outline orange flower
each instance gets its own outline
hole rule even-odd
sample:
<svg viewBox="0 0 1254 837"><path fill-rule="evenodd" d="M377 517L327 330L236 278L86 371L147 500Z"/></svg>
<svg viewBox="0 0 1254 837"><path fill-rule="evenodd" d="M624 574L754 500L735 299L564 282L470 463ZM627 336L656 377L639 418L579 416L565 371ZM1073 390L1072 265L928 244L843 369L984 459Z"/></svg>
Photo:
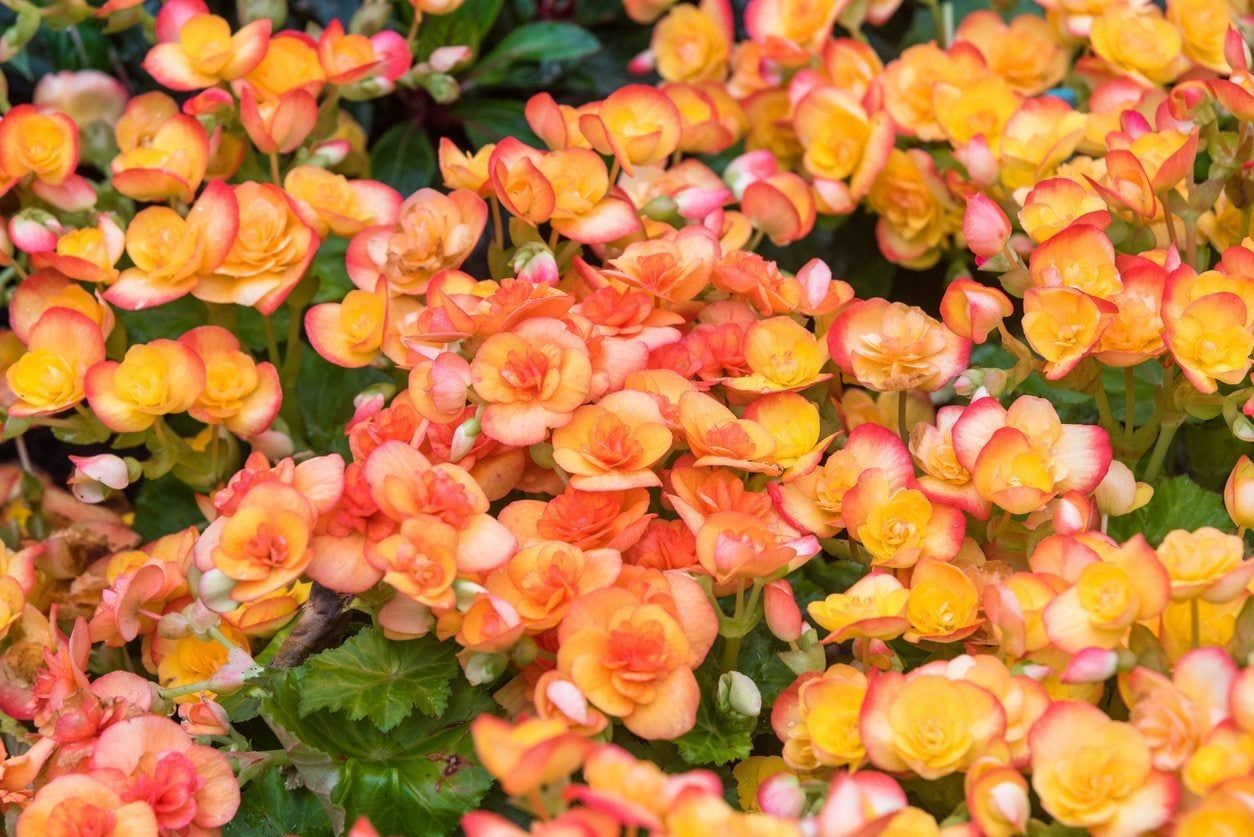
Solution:
<svg viewBox="0 0 1254 837"><path fill-rule="evenodd" d="M591 741L569 730L567 726L558 720L530 719L514 724L484 713L469 726L477 754L485 769L500 781L506 794L516 797L525 797L545 786L565 778L578 769L593 746Z"/></svg>
<svg viewBox="0 0 1254 837"><path fill-rule="evenodd" d="M811 771L826 767L858 767L867 759L859 731L859 717L867 689L867 675L847 664L836 664L824 671L804 674L778 697L771 711L771 726L783 744L783 760L791 768L802 771Z"/></svg>
<svg viewBox="0 0 1254 837"><path fill-rule="evenodd" d="M554 461L571 476L571 485L582 490L617 490L661 485L660 481L651 468L671 449L672 437L654 399L644 393L625 390L608 395L595 405L584 406L577 409L569 423L553 431Z"/></svg>
<svg viewBox="0 0 1254 837"><path fill-rule="evenodd" d="M407 598L432 608L450 608L456 604L456 595L451 587L457 575L457 530L435 517L420 514L403 520L399 531L368 547L367 560L383 574L383 580Z"/></svg>
<svg viewBox="0 0 1254 837"><path fill-rule="evenodd" d="M1132 725L1112 720L1102 711L1086 703L1068 700L1054 703L1036 723L1030 733L1032 785L1046 811L1062 824L1112 835L1150 832L1167 823L1178 798L1179 788L1175 777L1152 769L1149 747Z"/></svg>
<svg viewBox="0 0 1254 837"><path fill-rule="evenodd" d="M681 130L680 115L674 104L663 92L647 85L628 85L618 89L601 102L595 113L583 114L579 120L580 130L597 152L614 157L628 175L633 174L636 165L650 165L666 159L677 148Z"/></svg>
<svg viewBox="0 0 1254 837"><path fill-rule="evenodd" d="M140 201L158 201L170 199L190 202L206 174L210 153L208 135L198 119L180 112L177 103L164 93L152 92L132 98L114 130L120 151L110 164L113 185L122 194Z"/></svg>
<svg viewBox="0 0 1254 837"><path fill-rule="evenodd" d="M1244 380L1254 360L1254 315L1241 297L1234 293L1220 292L1205 295L1188 304L1178 316L1166 318L1163 340L1188 380L1199 392L1212 393L1217 391L1218 382L1237 384Z"/></svg>
<svg viewBox="0 0 1254 837"><path fill-rule="evenodd" d="M202 326L185 333L178 341L196 353L204 365L204 388L188 411L193 418L211 425L221 424L233 433L244 438L254 437L269 428L281 405L282 395L277 370L268 362L257 363L250 354L243 351L237 338L227 330L216 326Z"/></svg>
<svg viewBox="0 0 1254 837"><path fill-rule="evenodd" d="M207 302L230 303L254 307L263 314L273 314L301 279L317 251L319 241L315 232L301 217L293 200L280 188L271 184L246 182L234 187L239 209L238 233L224 260L211 274L202 277L193 290L194 295Z"/></svg>
<svg viewBox="0 0 1254 837"><path fill-rule="evenodd" d="M236 84L245 83L251 87L261 101L275 100L287 92L300 89L315 97L320 93L326 81L326 74L320 62L314 40L304 33L294 30L285 30L271 37L261 61Z"/></svg>
<svg viewBox="0 0 1254 837"><path fill-rule="evenodd" d="M682 394L679 404L679 421L689 446L696 457L698 466L714 466L721 465L750 471L772 473L778 468L769 461L775 449L775 442L763 426L752 420L738 419L732 411L715 399L703 393L694 391Z"/></svg>
<svg viewBox="0 0 1254 837"><path fill-rule="evenodd" d="M174 0L163 6L156 20L157 44L150 49L144 61L144 68L161 84L173 90L188 91L211 87L222 81L231 81L249 73L266 56L272 21L264 17L245 25L236 34L231 32L230 25L225 19L208 13L204 3L197 0Z"/></svg>
<svg viewBox="0 0 1254 837"><path fill-rule="evenodd" d="M998 14L990 10L978 10L964 16L954 35L955 39L973 44L983 55L990 70L1003 78L1025 95L1037 95L1056 85L1065 75L1068 65L1068 53L1044 18L1028 14L1017 15L1008 23Z"/></svg>
<svg viewBox="0 0 1254 837"><path fill-rule="evenodd" d="M140 211L131 221L126 230L126 251L135 266L124 270L105 293L105 298L126 310L138 310L166 303L189 293L202 277L209 275L220 266L236 239L239 221L238 203L234 192L221 181L213 181L208 185L185 218L167 207L150 207Z"/></svg>
<svg viewBox="0 0 1254 837"><path fill-rule="evenodd" d="M1112 221L1106 204L1099 195L1073 180L1066 178L1053 178L1037 182L1029 191L1018 216L1020 223L1027 234L1038 243L1045 242L1057 234L1073 226L1087 225L1103 231Z"/></svg>
<svg viewBox="0 0 1254 837"><path fill-rule="evenodd" d="M855 303L845 308L832 325L827 337L831 357L843 372L855 378L862 386L879 391L918 389L934 391L952 380L967 364L971 344L917 308L878 298Z"/></svg>
<svg viewBox="0 0 1254 837"><path fill-rule="evenodd" d="M860 730L870 761L879 768L895 772L911 771L923 778L934 780L969 768L1003 736L1006 720L1004 710L996 697L987 690L967 680L953 680L937 674L917 673L908 676L895 672L885 672L872 679L863 705Z"/></svg>
<svg viewBox="0 0 1254 837"><path fill-rule="evenodd" d="M55 414L80 402L85 395L85 380L88 370L105 358L104 342L99 326L86 316L76 311L60 307L47 310L30 331L26 352L6 370L6 382L18 401L8 407L9 414L18 417Z"/></svg>
<svg viewBox="0 0 1254 837"><path fill-rule="evenodd" d="M116 432L128 433L147 430L162 416L188 411L196 402L205 387L205 366L194 350L181 342L159 339L149 343L131 346L121 362L107 361L93 365L85 378L85 390L92 410L105 425Z"/></svg>
<svg viewBox="0 0 1254 837"><path fill-rule="evenodd" d="M73 229L58 237L54 252L35 253L31 260L36 267L51 267L71 278L93 283L111 283L119 276L115 264L123 253L125 234L109 214L100 214L95 225Z"/></svg>
<svg viewBox="0 0 1254 837"><path fill-rule="evenodd" d="M618 257L607 262L606 275L647 292L666 302L679 303L691 300L704 290L710 282L711 273L720 255L718 240L702 227L687 227L672 238L630 243Z"/></svg>
<svg viewBox="0 0 1254 837"><path fill-rule="evenodd" d="M675 6L654 26L650 45L659 75L666 82L720 82L725 78L733 41L731 10L726 0L702 0L699 6L684 3Z"/></svg>
<svg viewBox="0 0 1254 837"><path fill-rule="evenodd" d="M476 392L487 404L482 416L483 433L506 444L525 446L544 441L550 428L563 427L573 419L573 411L587 399L591 380L591 364L587 347L583 340L571 333L561 321L548 318L536 318L525 321L511 331L493 335L480 346L471 365L472 381Z"/></svg>
<svg viewBox="0 0 1254 837"><path fill-rule="evenodd" d="M662 604L647 602L627 590L612 586L583 595L572 604L559 628L558 669L570 677L593 705L610 716L621 719L629 730L646 739L672 739L693 728L701 692L693 673L707 649L695 648L677 615ZM688 604L701 606L700 599ZM712 610L704 603L704 612Z"/></svg>
<svg viewBox="0 0 1254 837"><path fill-rule="evenodd" d="M480 239L487 219L487 205L477 194L460 188L446 195L436 190L424 188L414 193L400 206L396 225L371 227L354 236L349 245L346 260L349 276L357 287L372 292L380 279L386 279L392 295L414 295L424 293L432 277L442 270L460 267Z"/></svg>
<svg viewBox="0 0 1254 837"><path fill-rule="evenodd" d="M892 574L881 571L872 571L858 580L843 593L831 593L824 599L810 603L807 609L810 616L819 626L831 633L823 640L824 644L845 642L850 639L878 639L887 641L899 637L910 625L905 616L909 592Z"/></svg>
<svg viewBox="0 0 1254 837"><path fill-rule="evenodd" d="M73 176L78 164L78 128L65 114L54 111L42 112L32 105L25 104L12 107L0 120L0 170L5 178L21 179L31 175L41 183L56 187Z"/></svg>
<svg viewBox="0 0 1254 837"><path fill-rule="evenodd" d="M312 217L307 219L322 237L329 231L343 237L353 236L370 226L390 225L396 222L402 201L400 194L390 186L374 180L351 180L316 166L302 165L291 168L284 179L284 190L297 201L300 207L312 210Z"/></svg>
<svg viewBox="0 0 1254 837"><path fill-rule="evenodd" d="M1031 288L1025 293L1023 323L1024 335L1031 347L1046 360L1044 370L1047 379L1056 380L1070 373L1082 360L1093 352L1117 310L1112 304L1070 287Z"/></svg>
<svg viewBox="0 0 1254 837"><path fill-rule="evenodd" d="M904 634L906 641L952 642L965 638L974 632L982 622L979 613L980 598L978 589L970 577L957 566L932 557L921 558L913 569L905 615L911 626Z"/></svg>
<svg viewBox="0 0 1254 837"><path fill-rule="evenodd" d="M202 555L206 563L234 582L230 595L234 601L241 602L257 599L285 586L300 576L312 559L314 553L309 549L315 513L309 501L295 488L282 482L271 480L256 485L247 492L233 514L217 518L205 531L196 545L197 564L202 565Z"/></svg>
<svg viewBox="0 0 1254 837"><path fill-rule="evenodd" d="M484 583L489 592L510 603L518 613L528 634L537 634L554 627L561 621L574 601L592 591L610 586L618 576L622 561L617 550L598 549L585 552L577 547L556 541L535 541L524 546L505 564L489 574Z"/></svg>
<svg viewBox="0 0 1254 837"><path fill-rule="evenodd" d="M305 314L305 330L311 344L322 357L341 367L356 368L369 365L378 357L383 343L388 303L387 283L381 280L373 291L354 289L346 294L342 302L329 302L312 306Z"/></svg>

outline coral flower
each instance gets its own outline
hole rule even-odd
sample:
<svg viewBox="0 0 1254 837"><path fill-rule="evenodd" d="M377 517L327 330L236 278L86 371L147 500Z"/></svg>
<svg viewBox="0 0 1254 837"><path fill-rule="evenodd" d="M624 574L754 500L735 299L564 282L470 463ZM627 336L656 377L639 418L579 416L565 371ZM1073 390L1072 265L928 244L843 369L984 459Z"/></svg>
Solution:
<svg viewBox="0 0 1254 837"><path fill-rule="evenodd" d="M961 338L919 309L882 299L872 299L850 305L837 317L827 335L829 351L834 362L863 386L879 391L918 389L934 391L952 380L967 364L971 342Z"/></svg>
<svg viewBox="0 0 1254 837"><path fill-rule="evenodd" d="M766 429L755 421L737 418L731 410L710 396L694 391L681 395L679 407L679 421L698 466L726 466L750 471L771 473L779 470L769 460L774 452L775 443Z"/></svg>
<svg viewBox="0 0 1254 837"><path fill-rule="evenodd" d="M424 188L417 191L401 204L394 226L369 227L354 236L349 245L346 260L349 275L358 288L373 292L380 278L387 280L390 293L394 295L422 294L432 277L441 270L459 268L468 257L482 235L488 215L486 202L472 191L457 189L446 195L436 190Z"/></svg>
<svg viewBox="0 0 1254 837"><path fill-rule="evenodd" d="M586 400L591 382L592 368L587 344L557 319L538 318L525 321L512 331L493 335L480 346L470 367L475 391L487 404L482 416L483 430L488 436L506 444L521 446L543 442L550 428L563 427L572 420L574 410Z"/></svg>
<svg viewBox="0 0 1254 837"><path fill-rule="evenodd" d="M537 541L528 544L518 551L508 562L491 573L484 582L490 592L511 604L517 612L529 634L539 633L557 625L575 600L591 591L609 586L617 578L622 563L617 550L603 549L584 551L576 547L555 541Z"/></svg>
<svg viewBox="0 0 1254 837"><path fill-rule="evenodd" d="M277 481L265 481L249 490L233 514L217 518L196 544L197 564L202 565L202 554L208 565L214 567L236 583L230 596L237 602L251 601L287 585L303 572L314 556L309 549L315 512L308 500L295 488Z"/></svg>
<svg viewBox="0 0 1254 837"><path fill-rule="evenodd" d="M813 535L784 542L755 517L737 512L729 511L710 514L696 532L696 555L702 569L711 576L718 591L728 591L745 586L747 582L770 578L785 569L795 569L819 551L817 539Z"/></svg>
<svg viewBox="0 0 1254 837"><path fill-rule="evenodd" d="M197 744L173 721L163 717L147 716L135 718L113 725L102 733L91 758L92 767L98 771L118 771L126 787L124 797L146 801L155 813L162 831L194 827L206 830L219 827L233 819L240 802L239 788L227 757L211 747Z"/></svg>
<svg viewBox="0 0 1254 837"><path fill-rule="evenodd" d="M860 713L867 689L867 678L864 673L846 664L837 664L820 673L804 674L779 696L771 712L771 726L783 744L783 759L789 766L797 770L811 771L823 767L857 767L867 758L858 730Z"/></svg>
<svg viewBox="0 0 1254 837"><path fill-rule="evenodd" d="M85 833L97 834L103 837L156 837L159 833L157 816L147 801L140 799L127 801L108 784L87 774L72 773L58 776L38 791L35 797L21 814L16 825L17 837L65 837Z"/></svg>
<svg viewBox="0 0 1254 837"><path fill-rule="evenodd" d="M56 111L42 112L33 105L19 105L7 111L0 123L0 169L6 178L20 179L31 175L39 183L54 187L59 186L72 177L78 165L78 128L69 117Z"/></svg>
<svg viewBox="0 0 1254 837"><path fill-rule="evenodd" d="M644 603L627 590L613 587L594 591L575 600L559 628L558 669L568 675L593 705L608 715L621 719L628 730L647 739L672 739L689 730L694 725L701 692L692 671L705 654L693 646L681 622L661 604Z"/></svg>
<svg viewBox="0 0 1254 837"><path fill-rule="evenodd" d="M317 166L301 165L291 169L284 178L284 190L296 200L299 206L311 208L314 217L309 219L319 235L324 236L330 231L339 236L350 237L371 226L390 225L396 222L403 199L395 189L379 181L359 179L351 180Z"/></svg>

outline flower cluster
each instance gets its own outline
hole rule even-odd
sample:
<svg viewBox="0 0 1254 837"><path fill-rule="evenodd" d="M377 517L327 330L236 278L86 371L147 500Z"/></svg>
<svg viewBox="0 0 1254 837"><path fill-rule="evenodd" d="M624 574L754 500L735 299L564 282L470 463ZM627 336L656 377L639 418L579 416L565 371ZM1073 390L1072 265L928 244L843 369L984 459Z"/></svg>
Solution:
<svg viewBox="0 0 1254 837"><path fill-rule="evenodd" d="M399 191L356 113L375 98L442 103L489 81L507 61L584 36L545 20L506 38L477 65L473 16L456 3L366 3L347 26L280 29L262 15L235 25L198 0L168 0L153 17L132 2L73 12L148 36L141 67L161 88L138 94L97 70L46 76L0 118L0 283L8 284L8 329L0 337L4 434L19 463L0 466L0 806L16 834L211 834L250 817L322 834L943 834L1005 836L1077 828L1106 836L1254 832L1254 77L1242 28L1250 22L1224 1L1043 3L1044 16L975 11L954 28L934 1L936 37L883 59L863 34L902 13L897 2L750 0L740 22L725 1L630 0L629 18L652 25L650 47L629 64L637 74L657 73L587 102L538 91L495 142L442 134L425 177ZM931 306L863 281L873 253L826 252L807 245L845 225L874 225L874 239L898 278L937 285ZM19 51L35 30L0 40Z"/></svg>

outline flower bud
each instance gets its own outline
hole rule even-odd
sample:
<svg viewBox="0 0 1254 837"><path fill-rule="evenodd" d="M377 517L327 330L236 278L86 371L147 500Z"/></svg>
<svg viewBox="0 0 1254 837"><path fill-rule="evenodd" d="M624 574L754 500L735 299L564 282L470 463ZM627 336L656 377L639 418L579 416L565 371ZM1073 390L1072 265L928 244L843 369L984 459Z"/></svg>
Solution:
<svg viewBox="0 0 1254 837"><path fill-rule="evenodd" d="M550 443L542 442L530 446L529 450L532 461L539 467L548 470L550 470L556 467L556 463L553 457L553 447Z"/></svg>
<svg viewBox="0 0 1254 837"><path fill-rule="evenodd" d="M519 639L512 647L509 652L510 659L520 668L524 668L532 662L537 656L539 649L538 645L532 637L524 636Z"/></svg>
<svg viewBox="0 0 1254 837"><path fill-rule="evenodd" d="M478 652L472 654L464 661L463 666L466 679L472 685L481 685L491 683L498 679L504 672L508 666L509 658L505 653L496 653Z"/></svg>
<svg viewBox="0 0 1254 837"><path fill-rule="evenodd" d="M782 771L766 778L759 786L757 797L758 806L763 813L785 819L798 819L805 809L806 795L797 776L789 771Z"/></svg>
<svg viewBox="0 0 1254 837"><path fill-rule="evenodd" d="M556 261L551 250L541 242L529 242L519 247L511 263L512 268L518 279L537 285L555 286L560 278Z"/></svg>
<svg viewBox="0 0 1254 837"><path fill-rule="evenodd" d="M386 0L365 0L350 19L349 29L351 33L364 35L368 37L377 33L385 28L392 14L392 4Z"/></svg>
<svg viewBox="0 0 1254 837"><path fill-rule="evenodd" d="M454 433L450 448L450 461L456 463L466 456L474 446L482 428L481 421L478 416L472 416L457 427Z"/></svg>
<svg viewBox="0 0 1254 837"><path fill-rule="evenodd" d="M1006 316L1013 314L1013 305L1010 300L1002 291L975 281L967 277L960 277L950 284L944 294L940 307L941 318L946 326L957 335L979 344L985 342L990 332L994 331Z"/></svg>
<svg viewBox="0 0 1254 837"><path fill-rule="evenodd" d="M783 579L766 584L763 593L764 612L768 628L775 637L784 642L794 642L800 638L804 625L791 585Z"/></svg>
<svg viewBox="0 0 1254 837"><path fill-rule="evenodd" d="M1102 682L1114 676L1118 667L1119 657L1116 651L1094 647L1086 648L1072 656L1061 676L1061 682L1068 684L1097 683Z"/></svg>
<svg viewBox="0 0 1254 837"><path fill-rule="evenodd" d="M261 673L262 669L255 662L250 654L241 648L235 647L228 652L228 660L209 680L209 689L218 693L234 691L240 688L249 679Z"/></svg>
<svg viewBox="0 0 1254 837"><path fill-rule="evenodd" d="M718 682L717 691L718 706L722 709L748 718L757 717L762 711L762 699L760 691L752 679L736 670L722 674Z"/></svg>
<svg viewBox="0 0 1254 837"><path fill-rule="evenodd" d="M1224 502L1229 516L1238 527L1245 529L1254 528L1254 463L1248 455L1242 455L1235 464L1224 488Z"/></svg>
<svg viewBox="0 0 1254 837"><path fill-rule="evenodd" d="M1104 515L1119 516L1127 514L1145 505L1153 497L1153 487L1145 483L1138 483L1129 467L1118 460L1112 460L1106 474L1095 490L1094 497L1098 508Z"/></svg>
<svg viewBox="0 0 1254 837"><path fill-rule="evenodd" d="M276 419L276 425L256 436L248 440L253 450L260 450L270 461L277 461L292 455L295 449L295 443L284 427L280 427L281 420Z"/></svg>
<svg viewBox="0 0 1254 837"><path fill-rule="evenodd" d="M60 222L53 216L45 211L33 208L23 210L11 218L8 223L8 236L17 249L29 254L47 253L55 250L58 239L64 230Z"/></svg>
<svg viewBox="0 0 1254 837"><path fill-rule="evenodd" d="M225 709L216 701L203 697L198 702L186 703L178 705L178 712L184 731L193 736L224 736L229 734L231 727L229 717Z"/></svg>
<svg viewBox="0 0 1254 837"><path fill-rule="evenodd" d="M438 104L448 104L453 102L460 96L460 88L457 81L452 77L443 73L430 73L421 79L421 86L428 91Z"/></svg>
<svg viewBox="0 0 1254 837"><path fill-rule="evenodd" d="M459 612L466 613L479 597L488 591L483 586L468 580L459 578L453 582L453 589L457 599L456 608Z"/></svg>
<svg viewBox="0 0 1254 837"><path fill-rule="evenodd" d="M125 489L131 481L139 476L139 466L135 460L128 460L113 454L102 454L89 457L68 456L76 469L67 482L76 498L85 503L92 504L102 502L114 491Z"/></svg>
<svg viewBox="0 0 1254 837"><path fill-rule="evenodd" d="M1012 231L1009 220L1004 211L993 201L981 192L977 192L968 200L963 221L963 232L970 250L976 255L978 265L1000 253L1009 239Z"/></svg>
<svg viewBox="0 0 1254 837"><path fill-rule="evenodd" d="M235 610L238 604L230 598L230 594L237 582L218 569L210 569L202 574L193 586L193 591L210 610L219 613L227 613ZM189 574L189 583L191 578Z"/></svg>

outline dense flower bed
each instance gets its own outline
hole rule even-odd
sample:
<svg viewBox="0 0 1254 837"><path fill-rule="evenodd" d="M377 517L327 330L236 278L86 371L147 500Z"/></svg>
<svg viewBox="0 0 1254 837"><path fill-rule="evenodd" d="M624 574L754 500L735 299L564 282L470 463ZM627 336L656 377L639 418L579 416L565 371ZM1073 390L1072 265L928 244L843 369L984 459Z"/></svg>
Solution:
<svg viewBox="0 0 1254 837"><path fill-rule="evenodd" d="M5 0L0 158L0 284L8 307L0 354L7 463L0 466L0 805L9 834L35 835L611 835L1254 834L1254 462L1254 83L1246 37L1254 18L1241 0L1056 0L1013 14L937 2L814 0L624 0L623 6L455 0L216 4Z"/></svg>

